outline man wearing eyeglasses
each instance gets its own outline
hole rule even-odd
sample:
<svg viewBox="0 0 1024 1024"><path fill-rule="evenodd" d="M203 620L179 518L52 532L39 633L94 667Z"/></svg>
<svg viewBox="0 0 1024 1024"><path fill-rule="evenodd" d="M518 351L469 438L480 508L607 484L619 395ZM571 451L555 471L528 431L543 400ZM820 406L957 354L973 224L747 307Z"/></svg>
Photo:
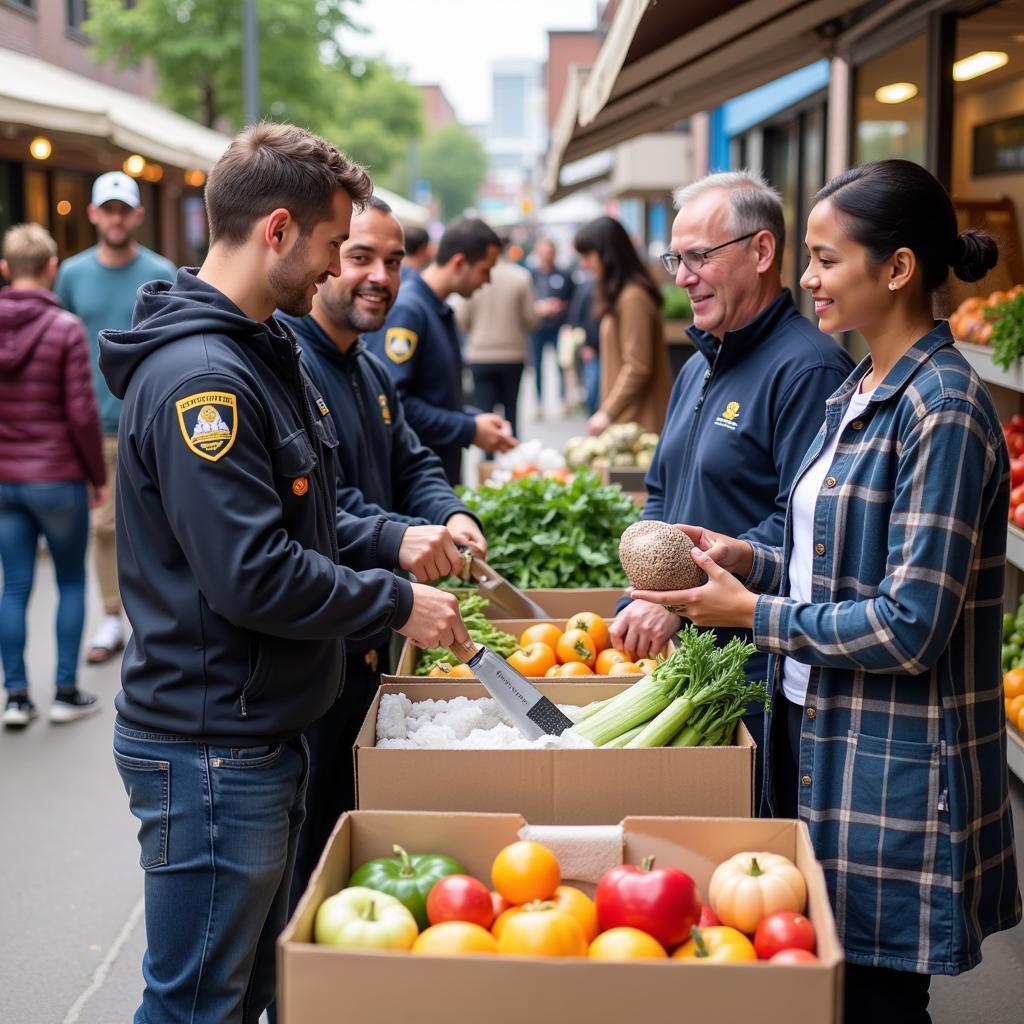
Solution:
<svg viewBox="0 0 1024 1024"><path fill-rule="evenodd" d="M846 352L799 313L788 290L782 287L780 269L785 237L784 216L779 196L760 176L741 171L713 174L677 191L670 251L661 256L664 267L689 294L694 322L688 333L702 357L688 360L675 381L663 433L645 481L648 495L643 518L674 523L697 523L729 535L776 545L782 543L787 494L801 461L824 419L826 398L845 380L854 364ZM623 602L610 631L615 645L639 657L658 652L683 624L680 616L644 601ZM748 680L766 679L767 655L755 654L747 664ZM748 715L746 723L757 741L763 732L763 715ZM735 633L722 629L716 631L722 645Z"/></svg>

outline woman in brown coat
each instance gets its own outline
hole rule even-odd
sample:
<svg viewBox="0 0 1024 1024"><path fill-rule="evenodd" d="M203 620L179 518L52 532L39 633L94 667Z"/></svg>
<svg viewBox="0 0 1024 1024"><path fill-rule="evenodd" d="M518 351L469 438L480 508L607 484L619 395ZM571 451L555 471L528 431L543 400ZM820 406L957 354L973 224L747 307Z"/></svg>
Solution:
<svg viewBox="0 0 1024 1024"><path fill-rule="evenodd" d="M600 317L601 405L588 422L589 434L599 434L612 423L637 422L647 431L660 432L663 427L672 381L661 313L662 298L654 280L641 261L623 226L611 217L599 217L579 230L574 243L582 265L596 277L595 300Z"/></svg>

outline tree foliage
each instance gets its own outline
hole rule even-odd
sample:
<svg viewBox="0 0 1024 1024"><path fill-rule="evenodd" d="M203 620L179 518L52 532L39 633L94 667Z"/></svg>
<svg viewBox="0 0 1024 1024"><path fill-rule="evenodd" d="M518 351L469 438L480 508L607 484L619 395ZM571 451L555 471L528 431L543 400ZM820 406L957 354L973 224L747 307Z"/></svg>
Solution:
<svg viewBox="0 0 1024 1024"><path fill-rule="evenodd" d="M461 215L466 208L474 205L486 176L487 158L483 146L474 134L456 122L441 127L429 135L422 147L420 162L420 174L429 184L432 192L441 205L443 219L447 221Z"/></svg>

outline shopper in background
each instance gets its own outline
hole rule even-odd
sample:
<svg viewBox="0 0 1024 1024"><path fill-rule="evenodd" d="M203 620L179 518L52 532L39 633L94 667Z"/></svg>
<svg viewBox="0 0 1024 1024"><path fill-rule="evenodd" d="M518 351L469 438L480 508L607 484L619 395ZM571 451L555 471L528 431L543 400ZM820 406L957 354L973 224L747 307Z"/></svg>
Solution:
<svg viewBox="0 0 1024 1024"><path fill-rule="evenodd" d="M541 319L531 337L531 357L534 370L534 382L537 401L536 416L538 420L543 418L543 363L545 349L549 346L557 352L558 332L566 321L566 314L573 290L571 273L556 264L556 247L550 239L540 237L534 245L533 256L535 262L532 270L534 287ZM560 392L562 399L566 400L565 381L559 368Z"/></svg>
<svg viewBox="0 0 1024 1024"><path fill-rule="evenodd" d="M117 576L115 525L117 437L121 402L112 395L98 367L98 335L102 329L123 330L130 328L138 289L151 280L174 281L175 269L172 263L136 242L145 214L137 182L122 171L113 171L100 176L94 181L88 215L97 233L97 245L65 261L60 268L55 290L62 304L85 323L91 349L93 380L100 411L108 485L104 499L93 514L93 557L103 603L104 617L91 636L85 658L91 664L106 662L124 647L125 638Z"/></svg>
<svg viewBox="0 0 1024 1024"><path fill-rule="evenodd" d="M854 363L840 346L800 314L781 280L780 270L785 238L785 222L780 197L760 176L742 171L709 175L677 191L670 250L661 260L693 302L694 323L688 333L698 350L676 377L665 426L645 481L648 496L642 517L653 520L707 523L733 535L772 544L782 544L786 502L799 465L824 416L826 399L842 384ZM623 599L610 632L615 645L641 657L660 650L683 624L679 615L655 602ZM764 726L763 709L756 703L744 720L759 746ZM749 682L766 679L767 655L755 655L746 662ZM738 634L749 643L750 632L718 631L719 644ZM757 759L756 794L760 793L762 758Z"/></svg>
<svg viewBox="0 0 1024 1024"><path fill-rule="evenodd" d="M637 593L637 598L677 605L698 625L752 628L756 645L769 654L772 692L763 808L775 815L805 820L825 875L846 959L845 1020L848 1024L927 1024L930 975L959 973L977 965L985 936L1018 924L1021 914L1008 783L1000 665L1009 483L1008 455L991 395L954 343L947 323L933 318L933 299L952 267L960 280L977 281L996 265L997 245L980 231L958 233L956 212L946 190L928 171L909 161L889 160L845 171L820 190L805 231L810 260L800 284L811 293L823 330L861 332L870 353L828 402L825 422L805 456L789 497L784 544L740 540L695 526L683 528L695 542L694 560L710 579L702 588L672 593Z"/></svg>
<svg viewBox="0 0 1024 1024"><path fill-rule="evenodd" d="M588 421L588 433L597 435L613 423L637 422L647 431L660 433L663 426L671 388L671 376L661 314L661 294L621 224L611 217L600 217L581 228L574 241L582 267L595 277L596 310L600 316L601 405Z"/></svg>
<svg viewBox="0 0 1024 1024"><path fill-rule="evenodd" d="M600 318L595 311L595 292L596 282L593 276L581 267L573 273L573 292L567 312L565 328L573 330L577 336L575 345L580 363L580 375L588 415L594 415L600 404Z"/></svg>
<svg viewBox="0 0 1024 1024"><path fill-rule="evenodd" d="M405 231L405 245L406 253L401 266L401 280L403 284L410 276L420 273L433 259L436 252L436 246L425 229L420 227L411 227Z"/></svg>
<svg viewBox="0 0 1024 1024"><path fill-rule="evenodd" d="M488 281L500 251L500 240L491 228L479 219L464 219L448 225L439 243L435 260L422 273L407 279L382 329L363 336L368 348L384 363L395 382L409 422L422 443L438 454L452 486L460 481L462 449L474 444L487 452L503 452L516 445L511 425L501 416L464 407L461 348L452 307L446 301L453 293L467 298Z"/></svg>
<svg viewBox="0 0 1024 1024"><path fill-rule="evenodd" d="M530 333L538 324L540 317L530 272L502 255L491 272L490 283L481 288L457 308L456 316L459 327L467 336L466 356L473 374L475 402L486 412L499 412L510 423L514 434L518 428L518 399L521 381L529 349Z"/></svg>
<svg viewBox="0 0 1024 1024"><path fill-rule="evenodd" d="M99 417L93 386L88 342L81 320L62 309L51 290L57 268L57 246L48 232L36 223L11 227L4 236L0 272L11 284L0 291L0 561L3 571L3 589L0 598L0 651L7 697L3 725L22 728L38 715L30 696L25 661L27 607L33 584L39 535L44 536L53 561L59 593L56 624L56 695L49 712L51 722L68 722L100 710L98 699L77 687L76 677L86 604L85 560L89 525L89 488L93 503L103 502L106 479Z"/></svg>

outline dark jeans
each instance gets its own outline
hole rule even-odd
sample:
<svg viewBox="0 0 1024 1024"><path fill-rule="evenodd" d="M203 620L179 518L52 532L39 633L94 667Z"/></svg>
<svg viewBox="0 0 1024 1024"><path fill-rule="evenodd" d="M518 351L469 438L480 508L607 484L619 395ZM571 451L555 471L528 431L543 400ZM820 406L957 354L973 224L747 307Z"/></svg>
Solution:
<svg viewBox="0 0 1024 1024"><path fill-rule="evenodd" d="M532 363L534 371L536 396L538 400L538 405L542 407L543 387L543 362L544 350L549 345L557 350L558 329L549 329L541 328L531 334L531 343ZM564 374L559 367L560 393L564 398Z"/></svg>
<svg viewBox="0 0 1024 1024"><path fill-rule="evenodd" d="M0 599L0 645L5 687L9 693L28 690L24 653L26 642L26 610L33 585L39 536L44 535L52 558L59 591L56 625L57 650L56 683L57 688L73 688L76 684L76 672L85 616L85 557L89 531L89 515L86 485L81 481L42 483L0 483L0 562L3 568L3 590Z"/></svg>
<svg viewBox="0 0 1024 1024"><path fill-rule="evenodd" d="M341 695L330 709L304 731L310 754L310 772L306 795L306 819L300 835L291 892L291 909L296 906L341 814L356 807L353 747L359 730L379 687L381 672L388 672L388 649L386 645L376 651L376 667L369 663L363 653L349 655L346 662L345 682Z"/></svg>
<svg viewBox="0 0 1024 1024"><path fill-rule="evenodd" d="M847 964L845 968L844 997L844 1024L930 1024L931 1019L928 1011L930 975L875 967ZM773 766L776 818L797 818L799 777L798 762L799 740L804 711L803 707L791 703L780 690L773 698L773 716L779 716L774 734L774 762Z"/></svg>
<svg viewBox="0 0 1024 1024"><path fill-rule="evenodd" d="M485 412L496 412L499 405L502 409L504 416L512 425L513 432L517 434L518 399L522 374L524 368L522 363L480 363L471 365L474 384L474 403Z"/></svg>
<svg viewBox="0 0 1024 1024"><path fill-rule="evenodd" d="M128 796L130 809L139 822L140 863L145 872L144 892L147 947L142 964L145 987L134 1024L193 1024L200 1021L255 1024L275 996L275 942L287 921L289 887L302 817L308 760L302 736L283 744L244 747L212 746L184 737L135 729L119 718L115 721L114 758Z"/></svg>

